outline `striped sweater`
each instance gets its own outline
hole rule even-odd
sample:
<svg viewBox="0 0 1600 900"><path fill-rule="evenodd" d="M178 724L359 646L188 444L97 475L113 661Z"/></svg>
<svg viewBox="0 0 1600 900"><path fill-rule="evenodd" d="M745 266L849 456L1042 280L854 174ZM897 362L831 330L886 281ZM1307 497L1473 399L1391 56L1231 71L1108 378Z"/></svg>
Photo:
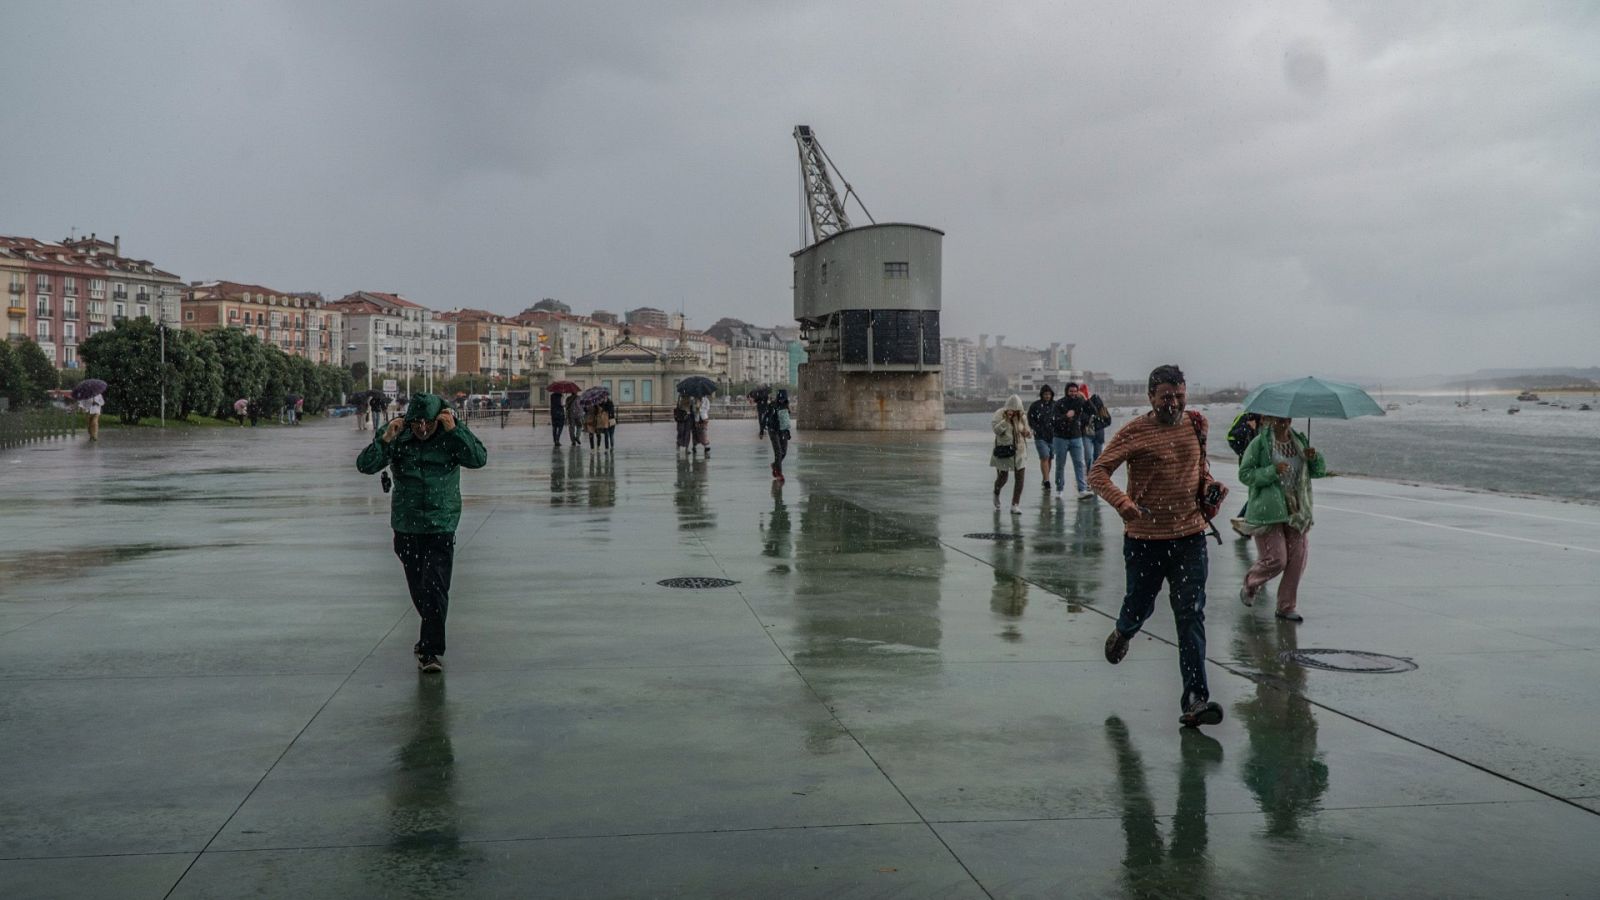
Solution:
<svg viewBox="0 0 1600 900"><path fill-rule="evenodd" d="M1202 477L1203 451L1187 416L1171 427L1158 424L1152 412L1126 423L1111 439L1091 469L1087 480L1092 489L1121 513L1143 506L1152 516L1124 520L1125 535L1146 540L1171 540L1201 533L1207 528L1196 501ZM1126 493L1113 483L1111 474L1126 462L1128 471ZM1200 418L1202 434L1208 428L1202 415L1189 413Z"/></svg>

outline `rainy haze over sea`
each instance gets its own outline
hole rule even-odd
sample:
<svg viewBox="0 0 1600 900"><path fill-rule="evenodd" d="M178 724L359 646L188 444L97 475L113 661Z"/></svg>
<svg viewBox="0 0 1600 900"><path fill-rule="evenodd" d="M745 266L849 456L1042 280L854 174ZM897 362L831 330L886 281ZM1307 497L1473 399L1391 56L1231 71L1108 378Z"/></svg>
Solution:
<svg viewBox="0 0 1600 900"><path fill-rule="evenodd" d="M1597 454L1600 450L1600 401L1589 394L1543 394L1541 399L1571 408L1516 401L1514 393L1476 396L1469 407L1457 407L1458 396L1389 394L1385 400L1401 406L1384 416L1347 420L1313 420L1310 442L1326 455L1333 473L1541 496L1600 505L1600 481L1595 478ZM1224 433L1240 410L1236 404L1191 405L1206 415L1211 423L1210 447L1214 457L1228 453ZM960 413L947 416L949 429L989 431L990 413ZM1145 409L1114 408L1114 428ZM1305 430L1306 420L1296 419L1295 429ZM1582 402L1592 406L1594 411L1579 411ZM1510 406L1520 407L1517 414L1507 414Z"/></svg>

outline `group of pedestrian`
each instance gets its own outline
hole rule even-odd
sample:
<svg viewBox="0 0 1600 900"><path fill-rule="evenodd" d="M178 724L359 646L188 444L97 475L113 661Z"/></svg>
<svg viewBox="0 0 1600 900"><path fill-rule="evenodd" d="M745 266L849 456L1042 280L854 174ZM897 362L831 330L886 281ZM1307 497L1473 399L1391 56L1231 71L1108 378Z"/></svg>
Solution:
<svg viewBox="0 0 1600 900"><path fill-rule="evenodd" d="M1058 400L1050 384L1041 385L1038 398L1027 409L1026 420L1039 461L1044 490L1062 495L1066 490L1065 465L1071 460L1075 489L1079 500L1087 501L1094 497L1087 483L1086 474L1104 448L1106 430L1112 420L1111 413L1099 396L1089 392L1086 385L1069 383L1064 386L1065 396ZM1050 480L1052 464L1054 468L1054 481Z"/></svg>
<svg viewBox="0 0 1600 900"><path fill-rule="evenodd" d="M1126 583L1119 614L1103 650L1108 663L1118 664L1128 655L1131 641L1152 614L1161 589L1166 586L1178 636L1181 724L1188 727L1221 723L1223 708L1210 698L1205 668L1205 610L1208 563L1206 533L1227 491L1212 479L1206 449L1208 424L1202 414L1186 409L1186 379L1178 366L1164 365L1151 372L1147 386L1151 411L1123 425L1091 465L1088 480L1095 494L1107 501L1124 521L1123 553ZM1307 559L1306 535L1312 524L1311 480L1326 475L1326 463L1305 437L1282 418L1241 416L1230 430L1228 441L1239 457L1239 479L1249 491L1246 505L1234 522L1236 530L1254 537L1259 556L1246 574L1238 596L1249 607L1269 581L1280 576L1276 617L1291 624L1304 621L1297 611L1297 587ZM1112 481L1114 471L1127 467L1126 490Z"/></svg>
<svg viewBox="0 0 1600 900"><path fill-rule="evenodd" d="M676 447L679 455L692 457L699 451L703 451L705 459L710 457L709 429L711 416L711 401L709 395L696 398L680 393L673 412L676 434Z"/></svg>

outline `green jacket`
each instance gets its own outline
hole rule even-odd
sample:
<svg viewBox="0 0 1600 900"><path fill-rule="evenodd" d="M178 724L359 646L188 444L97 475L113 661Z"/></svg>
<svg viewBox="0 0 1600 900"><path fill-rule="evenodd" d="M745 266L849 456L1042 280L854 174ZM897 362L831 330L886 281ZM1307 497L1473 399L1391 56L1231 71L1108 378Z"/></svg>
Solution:
<svg viewBox="0 0 1600 900"><path fill-rule="evenodd" d="M1313 523L1311 480L1327 475L1326 462L1321 453L1307 462L1305 471L1309 477L1300 479L1297 492L1298 511L1291 517L1288 501L1272 458L1273 441L1271 428L1264 427L1244 451L1239 467L1239 479L1249 489L1245 519L1246 524L1256 526L1287 523L1301 531L1307 531ZM1308 439L1303 433L1292 432L1302 452L1309 446Z"/></svg>
<svg viewBox="0 0 1600 900"><path fill-rule="evenodd" d="M453 533L458 526L461 508L459 468L483 468L488 458L482 442L458 419L452 432L439 427L427 441L418 440L407 427L390 443L383 443L381 430L359 456L356 463L359 472L370 475L389 467L394 480L391 507L391 528L398 533ZM445 405L437 395L416 394L407 410L407 420L436 418Z"/></svg>

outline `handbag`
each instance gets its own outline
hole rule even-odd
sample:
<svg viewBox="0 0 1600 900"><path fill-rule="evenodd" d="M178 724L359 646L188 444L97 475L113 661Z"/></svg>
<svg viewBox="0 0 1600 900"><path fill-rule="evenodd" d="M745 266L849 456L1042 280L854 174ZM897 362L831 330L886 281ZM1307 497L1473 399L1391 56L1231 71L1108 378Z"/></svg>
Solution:
<svg viewBox="0 0 1600 900"><path fill-rule="evenodd" d="M1194 412L1188 412L1187 415L1200 447L1201 478L1196 498L1197 505L1202 515L1209 525L1218 514L1229 491L1226 485L1213 479L1210 474L1204 432L1202 428L1202 418Z"/></svg>
<svg viewBox="0 0 1600 900"><path fill-rule="evenodd" d="M994 457L998 459L1010 459L1015 457L1016 451L1016 445L1014 443L1007 445L997 445L994 449Z"/></svg>

